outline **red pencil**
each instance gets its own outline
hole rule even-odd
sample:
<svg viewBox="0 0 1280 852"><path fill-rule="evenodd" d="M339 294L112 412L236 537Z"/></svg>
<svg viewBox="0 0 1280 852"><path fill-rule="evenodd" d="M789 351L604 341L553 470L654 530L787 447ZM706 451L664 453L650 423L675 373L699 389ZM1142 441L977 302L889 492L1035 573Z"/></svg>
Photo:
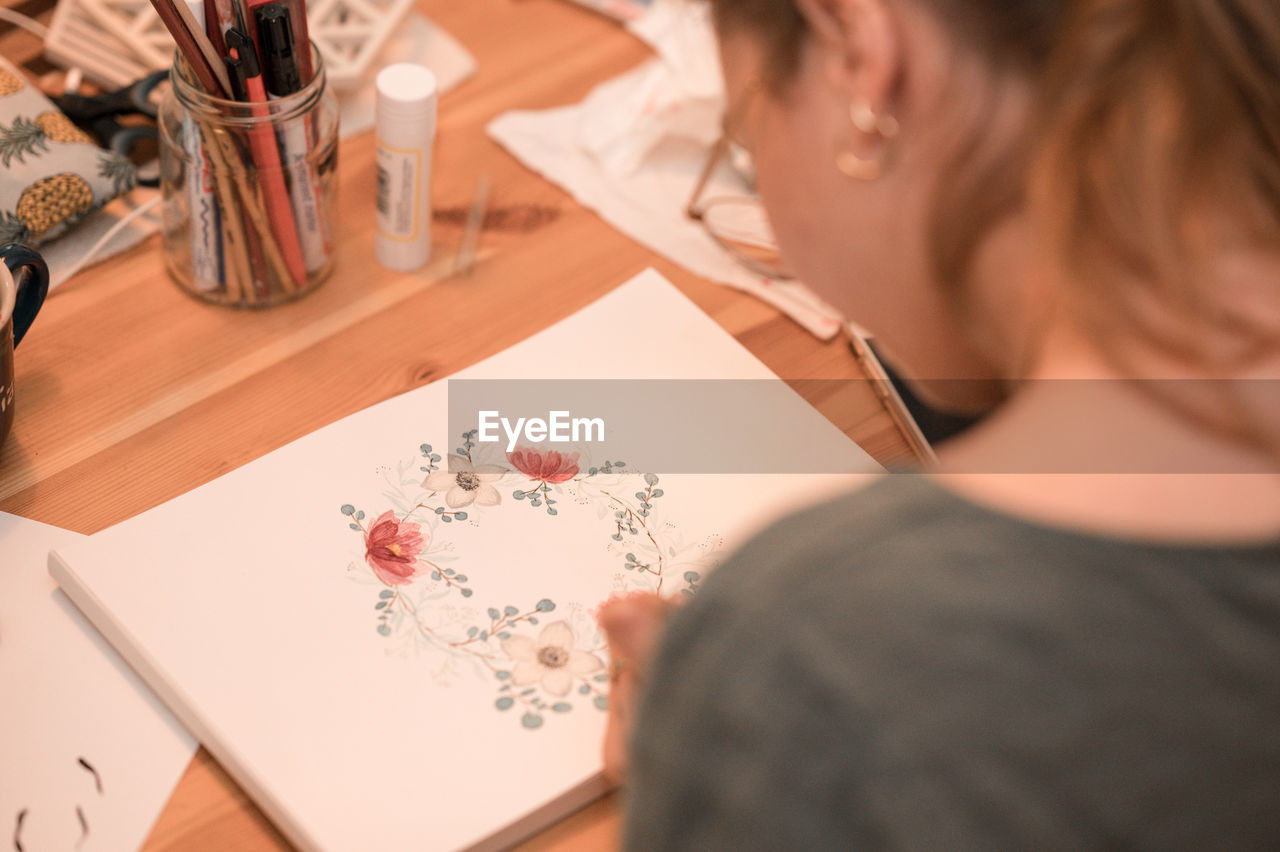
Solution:
<svg viewBox="0 0 1280 852"><path fill-rule="evenodd" d="M306 269L300 246L295 218L286 186L274 132L269 127L254 127L249 132L251 150L263 184L262 196L267 206L271 228L290 273L298 286L306 286ZM225 36L230 54L227 64L234 95L239 99L262 105L253 109L255 115L264 116L269 114L266 94L253 45L248 36L236 29L230 29Z"/></svg>

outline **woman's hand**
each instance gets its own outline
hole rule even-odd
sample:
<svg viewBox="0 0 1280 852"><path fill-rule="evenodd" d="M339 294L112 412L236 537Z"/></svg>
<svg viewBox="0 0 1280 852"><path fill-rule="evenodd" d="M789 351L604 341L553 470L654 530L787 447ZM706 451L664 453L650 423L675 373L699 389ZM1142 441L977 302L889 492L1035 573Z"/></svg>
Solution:
<svg viewBox="0 0 1280 852"><path fill-rule="evenodd" d="M610 667L611 688L608 705L608 716L603 748L606 777L614 784L621 784L626 780L629 764L628 746L637 697L642 686L657 639L674 604L654 593L642 592L610 599L598 611L598 621L607 638L611 660Z"/></svg>

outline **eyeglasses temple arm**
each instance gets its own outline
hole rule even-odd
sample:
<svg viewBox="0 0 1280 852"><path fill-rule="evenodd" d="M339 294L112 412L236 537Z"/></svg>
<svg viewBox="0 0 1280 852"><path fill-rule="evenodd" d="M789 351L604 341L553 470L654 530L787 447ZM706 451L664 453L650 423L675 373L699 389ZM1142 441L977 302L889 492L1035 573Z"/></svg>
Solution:
<svg viewBox="0 0 1280 852"><path fill-rule="evenodd" d="M703 211L698 207L697 203L716 166L727 151L730 141L727 134L722 134L710 150L708 158L686 206L685 213L688 218L698 221L702 219Z"/></svg>

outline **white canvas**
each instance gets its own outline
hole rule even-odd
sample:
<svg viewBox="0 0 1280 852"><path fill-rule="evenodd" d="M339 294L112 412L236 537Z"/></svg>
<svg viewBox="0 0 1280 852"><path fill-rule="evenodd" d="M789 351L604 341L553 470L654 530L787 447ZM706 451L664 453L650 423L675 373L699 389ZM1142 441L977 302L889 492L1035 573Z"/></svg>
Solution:
<svg viewBox="0 0 1280 852"><path fill-rule="evenodd" d="M693 593L708 571L767 518L851 484L851 476L642 476L583 459L577 470L544 454L537 481L514 467L499 449L446 435L446 384L438 382L359 412L86 542L66 547L54 574L66 590L294 842L307 849L450 849L509 843L604 791L599 773L607 684L605 648L592 611L613 592L662 586L663 594ZM652 270L546 331L462 373L470 378L766 378L767 369ZM797 439L828 445L833 456L875 463L794 394L785 413ZM447 453L472 453L475 476L465 494L447 468ZM425 323L423 333L466 333L462 330Z"/></svg>
<svg viewBox="0 0 1280 852"><path fill-rule="evenodd" d="M46 571L48 551L81 539L77 534L0 512L0 695L0 819L7 848L35 851L56 849L129 850L139 849L194 752L195 742L59 590Z"/></svg>

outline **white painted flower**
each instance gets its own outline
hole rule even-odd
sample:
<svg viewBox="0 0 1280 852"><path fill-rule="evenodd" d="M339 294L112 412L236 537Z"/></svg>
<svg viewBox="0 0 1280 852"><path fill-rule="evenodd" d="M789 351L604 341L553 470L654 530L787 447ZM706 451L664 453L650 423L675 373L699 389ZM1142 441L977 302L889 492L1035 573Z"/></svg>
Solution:
<svg viewBox="0 0 1280 852"><path fill-rule="evenodd" d="M603 662L592 653L575 649L575 637L572 629L566 621L561 620L548 624L543 628L536 641L529 636L517 635L502 641L501 647L516 663L512 671L512 681L515 686L525 686L540 682L542 689L554 696L566 696L573 685L574 679L603 669Z"/></svg>
<svg viewBox="0 0 1280 852"><path fill-rule="evenodd" d="M491 483L501 478L507 470L499 465L484 465L476 466L465 456L452 455L445 468L429 473L422 486L436 492L445 491L445 504L452 509L461 508L475 503L480 506L492 506L500 503L500 494Z"/></svg>

